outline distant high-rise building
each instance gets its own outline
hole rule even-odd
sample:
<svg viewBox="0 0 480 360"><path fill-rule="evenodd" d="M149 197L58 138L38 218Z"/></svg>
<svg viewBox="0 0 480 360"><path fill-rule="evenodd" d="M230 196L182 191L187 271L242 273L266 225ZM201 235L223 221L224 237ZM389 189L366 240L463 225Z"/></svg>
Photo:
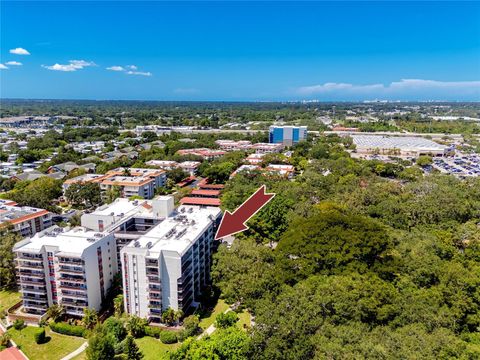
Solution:
<svg viewBox="0 0 480 360"><path fill-rule="evenodd" d="M299 142L299 141L306 140L307 136L307 126L270 126L269 131L269 143L280 143L286 146L291 146Z"/></svg>

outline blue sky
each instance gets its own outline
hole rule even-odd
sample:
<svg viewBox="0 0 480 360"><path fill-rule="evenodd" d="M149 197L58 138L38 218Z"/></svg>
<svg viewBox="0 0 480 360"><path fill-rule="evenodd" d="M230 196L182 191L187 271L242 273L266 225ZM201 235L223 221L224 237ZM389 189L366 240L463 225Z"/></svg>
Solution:
<svg viewBox="0 0 480 360"><path fill-rule="evenodd" d="M39 2L1 1L0 68L0 97L7 98L121 99L178 100L358 100L373 99L412 100L480 100L480 2L474 2L272 2L112 2Z"/></svg>

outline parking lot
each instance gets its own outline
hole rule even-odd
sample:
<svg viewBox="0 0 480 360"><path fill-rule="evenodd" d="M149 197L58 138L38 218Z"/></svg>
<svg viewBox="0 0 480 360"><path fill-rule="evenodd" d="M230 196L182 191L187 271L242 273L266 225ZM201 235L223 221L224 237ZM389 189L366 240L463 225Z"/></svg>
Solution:
<svg viewBox="0 0 480 360"><path fill-rule="evenodd" d="M432 165L434 168L444 173L451 174L462 177L471 176L480 176L480 155L475 154L471 155L457 156L453 158L435 158Z"/></svg>

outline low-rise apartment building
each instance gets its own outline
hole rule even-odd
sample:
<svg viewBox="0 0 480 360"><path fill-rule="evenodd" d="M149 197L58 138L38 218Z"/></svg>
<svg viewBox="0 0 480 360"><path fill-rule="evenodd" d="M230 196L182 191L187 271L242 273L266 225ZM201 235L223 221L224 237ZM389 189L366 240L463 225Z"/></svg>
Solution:
<svg viewBox="0 0 480 360"><path fill-rule="evenodd" d="M282 151L284 147L283 144L279 143L256 143L250 148L254 149L257 154L261 154L278 153Z"/></svg>
<svg viewBox="0 0 480 360"><path fill-rule="evenodd" d="M115 187L119 187L123 197L140 196L146 199L150 199L154 197L156 188L165 186L166 180L166 173L164 170L154 169L132 168L117 168L107 172L106 174L87 174L72 178L64 182L63 189L65 192L71 184L78 183L94 182L100 185L101 190L106 191Z"/></svg>
<svg viewBox="0 0 480 360"><path fill-rule="evenodd" d="M18 233L23 237L29 237L51 226L52 224L52 214L47 210L25 206L18 206L15 202L8 200L0 200L0 227L9 226L13 226L13 231Z"/></svg>
<svg viewBox="0 0 480 360"><path fill-rule="evenodd" d="M221 210L215 207L197 206L180 206L177 210L172 212L167 218L137 240L130 243L121 250L121 260L123 276L124 303L127 313L145 318L152 322L160 322L162 311L170 308L187 312L192 308L196 306L203 289L208 283L210 279L211 253L213 249L215 232L221 218Z"/></svg>
<svg viewBox="0 0 480 360"><path fill-rule="evenodd" d="M205 148L195 148L193 149L182 149L177 151L177 154L182 155L195 155L200 157L204 159L205 160L212 160L220 157L224 155L225 155L226 152L222 150L211 149Z"/></svg>
<svg viewBox="0 0 480 360"><path fill-rule="evenodd" d="M180 168L186 172L191 176L195 175L197 172L197 170L201 163L197 161L185 161L179 163L175 161L159 160L151 160L145 163L149 166L154 166L164 170L171 170L176 168Z"/></svg>
<svg viewBox="0 0 480 360"><path fill-rule="evenodd" d="M13 250L16 255L17 282L22 295L23 311L27 313L42 315L52 304L60 304L64 307L66 314L73 316L83 316L84 308L100 309L117 271L117 262L115 241L112 234L97 232L80 227L65 230L55 226L35 234L33 237L19 242L14 246Z"/></svg>
<svg viewBox="0 0 480 360"><path fill-rule="evenodd" d="M248 150L251 146L252 145L250 141L244 141L224 140L218 140L214 142L219 146L221 150L229 151Z"/></svg>

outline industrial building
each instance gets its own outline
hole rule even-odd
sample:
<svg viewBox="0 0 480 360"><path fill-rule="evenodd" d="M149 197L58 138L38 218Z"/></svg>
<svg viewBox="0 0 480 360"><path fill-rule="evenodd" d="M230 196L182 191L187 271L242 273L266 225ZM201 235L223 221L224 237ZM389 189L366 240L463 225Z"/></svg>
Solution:
<svg viewBox="0 0 480 360"><path fill-rule="evenodd" d="M405 137L366 135L351 135L353 142L356 146L356 152L360 154L373 154L399 156L404 156L417 157L421 155L443 156L450 151L448 147L427 139L420 137Z"/></svg>

